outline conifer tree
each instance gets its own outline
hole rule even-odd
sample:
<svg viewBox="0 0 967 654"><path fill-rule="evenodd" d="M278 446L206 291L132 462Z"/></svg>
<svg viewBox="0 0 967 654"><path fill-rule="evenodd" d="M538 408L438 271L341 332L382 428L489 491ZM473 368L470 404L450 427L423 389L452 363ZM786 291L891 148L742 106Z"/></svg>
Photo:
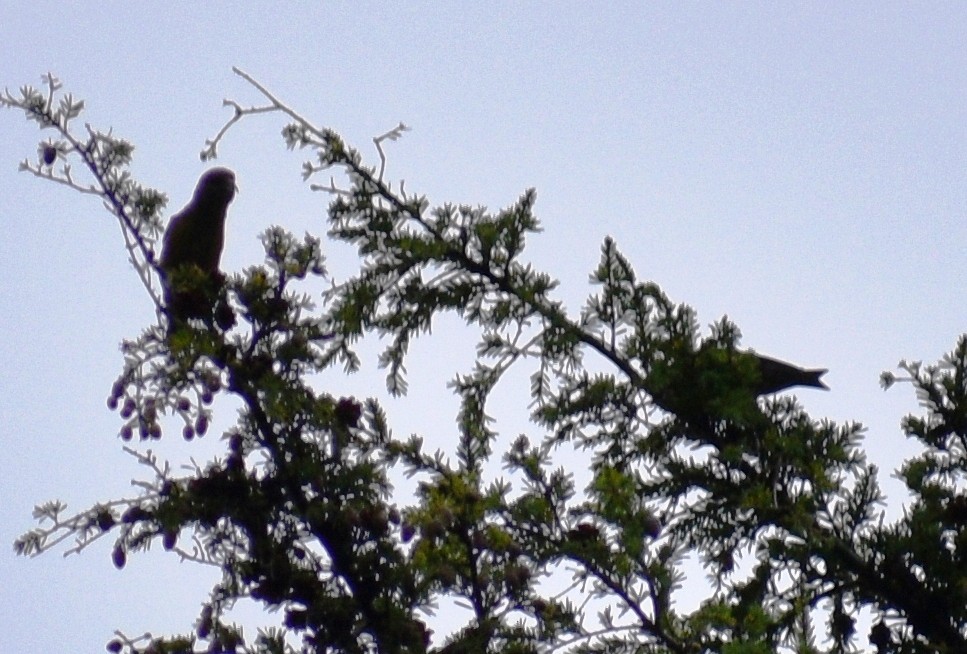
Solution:
<svg viewBox="0 0 967 654"><path fill-rule="evenodd" d="M922 653L967 651L967 497L962 484L967 464L967 335L937 364L901 363L902 376L884 374L883 384L912 384L925 411L901 426L923 449L899 471L915 499L901 518L886 520L875 469L864 457L861 426L810 417L787 391L741 343L738 327L724 318L703 329L693 308L670 299L655 282L640 280L612 238L604 239L587 303L572 314L555 295L557 282L525 261L525 242L539 232L533 189L499 212L448 204L432 207L425 198L384 179L384 161L371 166L333 130L316 127L243 72L235 71L264 96L265 104L247 109L233 102L234 116L202 152L210 160L234 123L267 113L282 116L286 146L306 151L305 179L338 171L345 182L316 185L329 192L328 238L357 247L359 270L345 280L327 277L321 236L294 237L282 225L265 229L265 260L218 282L235 321L189 319L165 326L161 236L166 195L138 184L127 171L133 147L110 132L75 129L84 104L61 92L56 78L0 101L56 133L22 169L100 196L122 228L131 262L158 310L158 322L123 344L124 365L107 403L119 413L121 441L149 474L137 499L109 500L72 514L56 500L37 507L44 523L17 540L16 551L29 555L52 549L66 536L76 536L80 550L107 539L117 568L155 541L186 559L219 566L222 576L185 633L149 639L119 635L107 644L112 653L278 652L637 652L654 654L876 651ZM381 336L387 343L380 360L391 392L405 397L408 350L444 314L455 314L478 332L476 364L451 382L461 406L448 451L428 451L421 437L396 438L378 402L318 386L316 373L337 366L357 371L359 342ZM242 404L238 422L224 432L224 454L180 475L139 445L157 438L206 436L218 394L234 395ZM521 435L503 452L487 404L509 369L528 371L534 436ZM278 626L253 636L232 621L231 608L239 598L252 598L278 617ZM696 556L710 579L706 598L693 610L677 603L687 556ZM426 616L440 600L456 600L471 609L447 634L429 630ZM389 478L402 471L419 481L416 497L395 497ZM585 461L591 482L580 488L561 462ZM301 290L309 278L323 278L332 284L322 299ZM90 172L91 186L78 182L65 162ZM862 611L876 616L869 634L856 628ZM402 125L377 138L377 145L402 136ZM490 475L494 460L503 463L505 477Z"/></svg>

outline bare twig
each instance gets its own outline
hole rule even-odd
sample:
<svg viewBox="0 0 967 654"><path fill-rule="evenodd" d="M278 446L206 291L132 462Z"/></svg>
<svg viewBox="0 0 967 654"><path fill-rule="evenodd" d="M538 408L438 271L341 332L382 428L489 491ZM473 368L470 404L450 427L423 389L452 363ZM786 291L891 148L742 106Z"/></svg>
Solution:
<svg viewBox="0 0 967 654"><path fill-rule="evenodd" d="M203 161L213 158L217 155L217 147L230 128L246 116L267 113L280 112L291 118L304 130L300 137L300 146L313 145L322 148L330 148L335 137L334 133L318 127L284 103L263 85L237 67L233 67L232 71L253 86L268 100L268 104L255 106L242 106L239 102L229 99L223 100L223 106L233 107L233 115L219 130L213 138L207 139L200 155ZM389 192L389 187L383 185L382 181L387 159L381 143L386 140L395 141L402 137L403 132L411 130L409 126L401 122L396 126L373 139L381 161L378 173L373 179ZM339 188L331 176L328 185L311 184L310 189L317 192L321 191L329 194L349 197L353 194L347 190ZM329 168L331 164L306 162L303 166L303 178L307 180L317 173ZM354 172L370 177L361 167L346 164ZM403 180L400 184L401 198L406 201Z"/></svg>
<svg viewBox="0 0 967 654"><path fill-rule="evenodd" d="M398 126L375 138L373 140L381 161L377 178L380 181L382 181L386 162L386 157L381 145L383 140L388 140L395 141L399 139L404 131L408 131L411 129L401 121Z"/></svg>

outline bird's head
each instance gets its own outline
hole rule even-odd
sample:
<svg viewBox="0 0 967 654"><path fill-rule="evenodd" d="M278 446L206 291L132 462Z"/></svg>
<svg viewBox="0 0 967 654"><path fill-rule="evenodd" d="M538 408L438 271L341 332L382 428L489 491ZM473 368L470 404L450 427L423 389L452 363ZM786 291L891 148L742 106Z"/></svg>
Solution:
<svg viewBox="0 0 967 654"><path fill-rule="evenodd" d="M226 206L231 202L238 189L235 180L234 172L226 168L216 167L203 173L196 187L193 201L198 203L215 204Z"/></svg>

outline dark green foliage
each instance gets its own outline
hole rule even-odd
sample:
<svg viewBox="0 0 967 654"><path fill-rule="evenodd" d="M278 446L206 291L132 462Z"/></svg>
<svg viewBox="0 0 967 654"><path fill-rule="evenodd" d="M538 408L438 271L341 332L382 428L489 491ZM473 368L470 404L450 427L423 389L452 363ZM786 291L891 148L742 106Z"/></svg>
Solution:
<svg viewBox="0 0 967 654"><path fill-rule="evenodd" d="M136 456L153 473L137 500L108 502L66 519L54 501L37 510L54 525L28 533L16 543L21 554L40 553L66 534L78 536L80 548L111 533L116 566L155 541L188 559L218 565L223 573L190 634L154 640L116 639L107 646L115 652L524 652L538 651L671 653L848 652L870 644L881 652L963 652L967 620L967 497L962 492L967 439L967 336L939 367L905 366L927 412L907 418L904 429L923 443L923 453L900 471L915 499L902 520L884 520L876 472L860 450L861 426L811 419L792 396L760 397L796 385L822 387L819 371L800 370L740 348L739 328L724 318L703 331L691 307L671 301L654 282L642 282L610 238L590 279L597 289L576 316L554 297L555 281L523 260L527 239L539 231L533 190L502 211L456 206L429 207L425 199L395 190L333 131L314 128L257 85L270 103L238 114L282 111L295 121L282 131L288 145L312 150L305 177L333 167L347 173L347 188L330 187L329 236L357 247L359 273L332 283L319 305L300 288L303 279L325 277L321 240L272 227L264 233L265 262L228 276L220 292L238 322L194 320L166 333L158 324L124 345L125 364L107 403L123 417L122 437L160 438L174 415L186 439L206 434L215 396L228 393L241 402L240 420L224 434L225 455L179 477L147 453ZM451 382L460 405L455 425L437 439L452 446L429 453L420 437L394 438L378 403L317 388L319 373L337 365L354 372L363 364L356 350L361 339L379 335L387 343L380 359L393 394L405 395L408 348L448 312L479 332L476 364ZM3 102L64 134L58 157L80 157L104 186L112 208L146 254L135 262L150 289L158 269L152 256L158 219L132 219L130 198L136 185L112 186L126 160L120 142L102 152L70 138L71 100L59 115L41 93L29 89ZM523 366L530 374L529 406L537 436L517 436L505 452L487 403L509 369ZM244 596L279 612L278 628L247 638L227 613ZM710 583L705 601L692 609L679 602L689 554L705 569ZM450 599L468 608L446 633L429 633L425 612ZM417 477L416 497L396 498L388 480L395 470ZM878 616L869 635L856 627L861 609ZM569 468L578 462L590 481L579 489ZM494 458L500 456L506 478L492 478ZM202 547L190 552L181 544L193 536Z"/></svg>

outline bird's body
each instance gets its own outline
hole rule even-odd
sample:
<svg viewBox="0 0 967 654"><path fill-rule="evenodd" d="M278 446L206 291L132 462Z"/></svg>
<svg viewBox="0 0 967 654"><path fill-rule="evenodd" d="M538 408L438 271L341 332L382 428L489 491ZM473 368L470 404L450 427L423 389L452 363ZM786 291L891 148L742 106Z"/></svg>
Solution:
<svg viewBox="0 0 967 654"><path fill-rule="evenodd" d="M665 360L659 359L652 363L648 379L648 391L659 407L688 421L701 422L711 416L732 412L738 407L744 410L755 405L755 399L761 396L780 392L796 386L801 386L828 389L820 379L827 371L823 369L806 369L749 351L709 346Z"/></svg>
<svg viewBox="0 0 967 654"><path fill-rule="evenodd" d="M234 172L224 168L215 168L205 172L199 180L191 201L171 219L165 235L160 264L162 269L169 274L180 265L191 263L210 274L217 272L224 241L224 226L228 205L233 199L236 189Z"/></svg>
<svg viewBox="0 0 967 654"><path fill-rule="evenodd" d="M228 206L234 197L236 188L234 172L225 168L214 168L205 172L199 180L191 200L182 210L172 217L165 233L160 262L165 293L165 303L170 316L174 321L211 316L214 300L222 281L219 264L224 242L224 227Z"/></svg>

